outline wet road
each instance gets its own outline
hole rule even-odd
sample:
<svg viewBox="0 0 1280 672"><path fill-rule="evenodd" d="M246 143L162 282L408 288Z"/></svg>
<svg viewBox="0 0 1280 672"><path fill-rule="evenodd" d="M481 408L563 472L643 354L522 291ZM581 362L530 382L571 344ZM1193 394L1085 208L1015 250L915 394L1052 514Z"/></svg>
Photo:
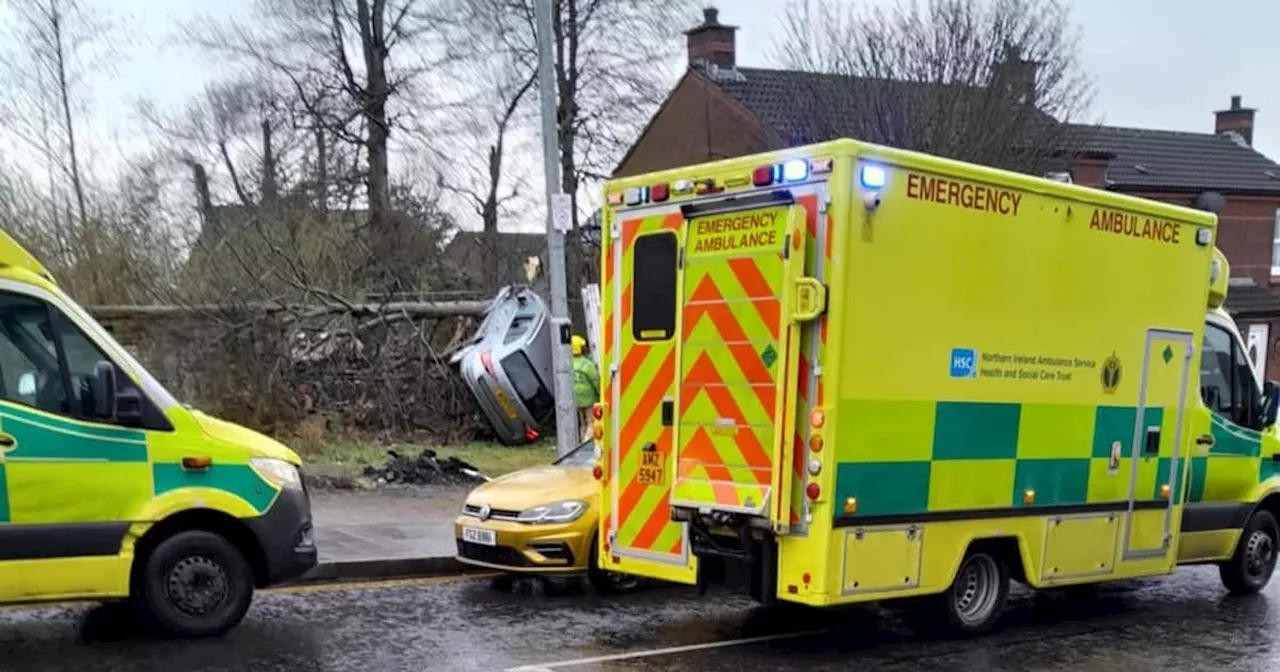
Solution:
<svg viewBox="0 0 1280 672"><path fill-rule="evenodd" d="M1137 672L1148 670L1280 670L1280 584L1274 583L1262 597L1227 599L1212 569L1194 568L1165 579L1100 587L1089 597L1017 595L1001 632L971 641L940 641L912 633L890 613L859 609L836 612L763 611L747 601L725 595L701 597L685 589L661 589L619 598L603 598L576 592L544 597L493 592L483 580L339 587L260 595L244 624L222 639L196 642L164 641L132 631L108 610L53 608L0 610L0 670L74 671L181 670L185 672L347 670L580 672L627 671L716 672L866 670L951 670Z"/></svg>

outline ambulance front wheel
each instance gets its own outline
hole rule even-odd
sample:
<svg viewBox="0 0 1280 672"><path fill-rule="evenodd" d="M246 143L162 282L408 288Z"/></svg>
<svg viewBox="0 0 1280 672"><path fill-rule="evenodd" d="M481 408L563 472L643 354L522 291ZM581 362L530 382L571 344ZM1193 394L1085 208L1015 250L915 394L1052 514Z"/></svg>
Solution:
<svg viewBox="0 0 1280 672"><path fill-rule="evenodd" d="M254 582L252 570L241 552L222 536L207 531L188 531L176 534L162 541L146 558L140 585L139 606L165 631L184 637L203 637L221 634L238 624L247 612L253 594Z"/></svg>
<svg viewBox="0 0 1280 672"><path fill-rule="evenodd" d="M1267 585L1276 567L1278 546L1280 548L1280 529L1275 518L1270 512L1261 509L1254 512L1244 529L1232 559L1219 566L1221 580L1232 595L1244 595L1256 593Z"/></svg>
<svg viewBox="0 0 1280 672"><path fill-rule="evenodd" d="M1010 571L1003 559L985 550L975 549L966 555L958 570L951 586L943 593L935 597L936 615L952 632L963 635L976 635L990 630L997 622L1003 613L1010 586Z"/></svg>

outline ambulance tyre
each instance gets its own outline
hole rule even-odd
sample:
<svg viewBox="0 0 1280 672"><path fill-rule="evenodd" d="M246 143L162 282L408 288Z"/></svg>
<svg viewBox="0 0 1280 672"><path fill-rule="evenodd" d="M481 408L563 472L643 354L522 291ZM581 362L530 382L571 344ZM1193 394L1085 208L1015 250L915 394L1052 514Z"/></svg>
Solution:
<svg viewBox="0 0 1280 672"><path fill-rule="evenodd" d="M162 541L145 560L140 585L139 605L156 625L166 632L183 637L204 637L218 635L237 625L248 610L254 589L254 577L251 568L241 552L222 536L207 531L188 531L178 533Z"/></svg>
<svg viewBox="0 0 1280 672"><path fill-rule="evenodd" d="M1010 570L1001 557L978 547L969 551L962 562L950 587L932 600L932 620L923 624L931 629L941 625L954 634L965 636L982 634L992 629L1002 615L1010 587Z"/></svg>
<svg viewBox="0 0 1280 672"><path fill-rule="evenodd" d="M1280 548L1280 529L1274 516L1268 511L1260 509L1253 513L1244 529L1232 559L1219 566L1221 581L1232 595L1247 595L1256 593L1267 585L1276 567L1277 553Z"/></svg>

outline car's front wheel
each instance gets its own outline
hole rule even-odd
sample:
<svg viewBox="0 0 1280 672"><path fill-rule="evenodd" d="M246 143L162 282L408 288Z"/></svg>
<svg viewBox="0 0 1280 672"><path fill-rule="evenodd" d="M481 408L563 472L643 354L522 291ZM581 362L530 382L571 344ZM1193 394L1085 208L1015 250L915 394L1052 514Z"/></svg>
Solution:
<svg viewBox="0 0 1280 672"><path fill-rule="evenodd" d="M593 540L589 559L588 580L594 590L601 594L624 594L634 592L643 586L643 579L634 575L609 571L598 566L598 546L596 540Z"/></svg>
<svg viewBox="0 0 1280 672"><path fill-rule="evenodd" d="M254 588L254 578L251 568L241 552L222 536L207 531L189 531L176 534L162 541L145 559L139 584L140 595L135 596L139 606L165 631L184 637L203 637L221 634L239 623L249 608Z"/></svg>

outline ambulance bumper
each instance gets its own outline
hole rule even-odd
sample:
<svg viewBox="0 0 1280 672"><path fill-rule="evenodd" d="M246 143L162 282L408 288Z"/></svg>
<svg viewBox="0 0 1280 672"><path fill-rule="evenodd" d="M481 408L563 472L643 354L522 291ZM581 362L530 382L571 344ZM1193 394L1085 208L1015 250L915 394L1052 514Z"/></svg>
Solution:
<svg viewBox="0 0 1280 672"><path fill-rule="evenodd" d="M264 577L259 577L262 587L282 583L298 578L316 566L318 562L318 552L314 540L309 498L305 491L286 488L281 492L272 506L265 514L248 522L264 552L265 572Z"/></svg>

